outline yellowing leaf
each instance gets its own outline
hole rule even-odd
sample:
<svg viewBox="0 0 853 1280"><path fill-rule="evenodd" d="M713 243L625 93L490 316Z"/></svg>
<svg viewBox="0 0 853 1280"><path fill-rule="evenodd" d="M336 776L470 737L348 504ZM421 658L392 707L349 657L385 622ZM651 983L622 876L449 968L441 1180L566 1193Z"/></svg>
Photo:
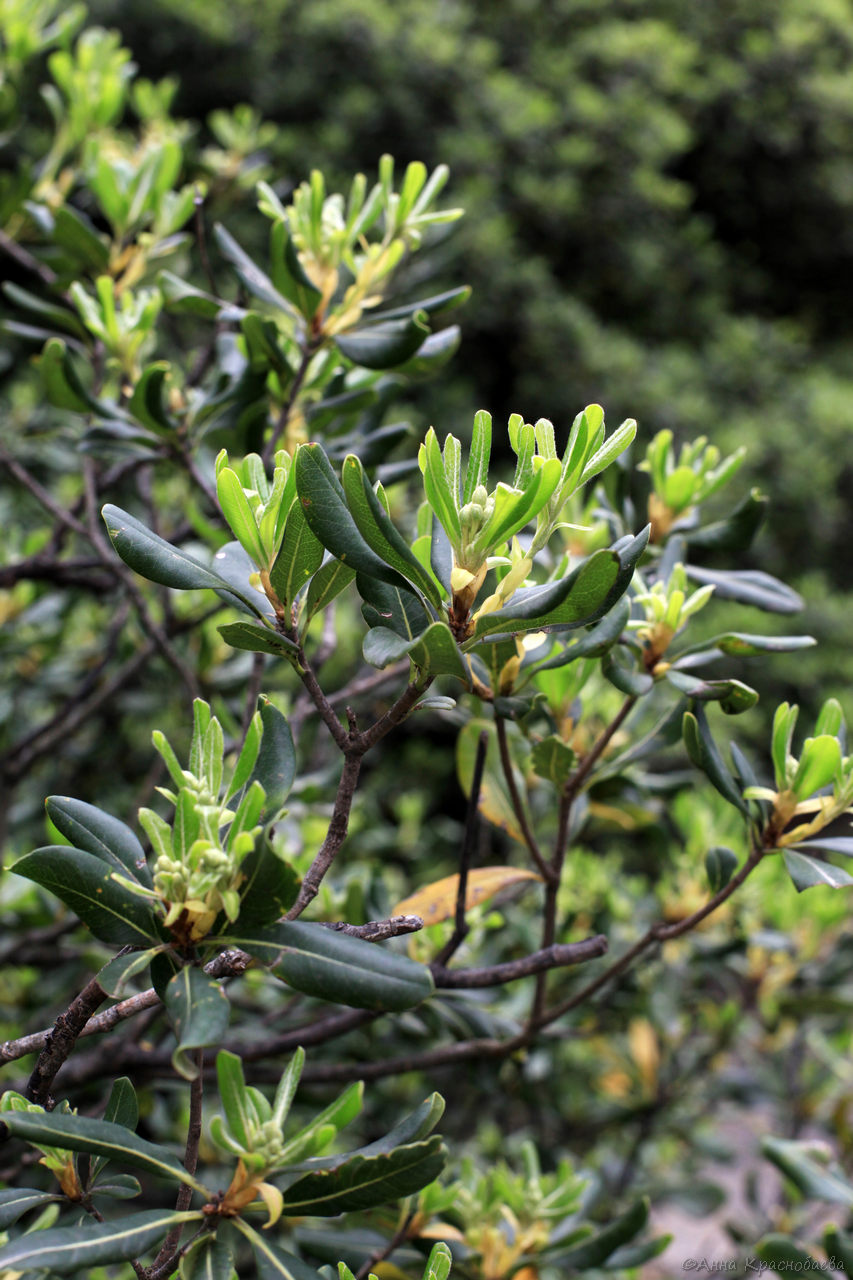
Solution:
<svg viewBox="0 0 853 1280"><path fill-rule="evenodd" d="M455 874L436 881L393 907L392 915L412 914L421 916L427 926L454 917L460 877ZM540 876L532 871L504 866L477 868L468 873L466 892L466 909L488 900L500 891L519 884L542 880Z"/></svg>
<svg viewBox="0 0 853 1280"><path fill-rule="evenodd" d="M628 1038L631 1055L639 1071L644 1089L647 1093L652 1093L656 1090L660 1055L658 1040L654 1029L649 1021L643 1018L636 1018L631 1020L628 1031Z"/></svg>

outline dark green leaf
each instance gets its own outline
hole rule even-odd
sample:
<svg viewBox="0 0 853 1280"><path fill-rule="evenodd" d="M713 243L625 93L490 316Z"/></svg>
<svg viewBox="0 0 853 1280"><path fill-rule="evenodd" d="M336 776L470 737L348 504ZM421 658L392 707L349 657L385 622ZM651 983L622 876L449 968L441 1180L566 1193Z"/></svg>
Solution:
<svg viewBox="0 0 853 1280"><path fill-rule="evenodd" d="M415 354L429 335L429 327L416 311L412 316L403 320L383 322L365 326L359 330L337 336L335 340L339 350L345 357L361 367L377 370L390 369L403 363Z"/></svg>
<svg viewBox="0 0 853 1280"><path fill-rule="evenodd" d="M577 1245L566 1253L560 1254L557 1260L566 1273L593 1268L604 1264L617 1248L631 1242L647 1223L649 1206L648 1200L643 1198L601 1231Z"/></svg>
<svg viewBox="0 0 853 1280"><path fill-rule="evenodd" d="M438 1136L424 1141L396 1148L389 1152L374 1156L354 1155L333 1170L309 1174L288 1188L284 1193L285 1213L289 1216L335 1216L340 1213L369 1208L398 1200L419 1190L437 1177L446 1162L446 1150Z"/></svg>
<svg viewBox="0 0 853 1280"><path fill-rule="evenodd" d="M76 847L112 864L115 869L146 886L151 888L152 882L143 847L134 832L124 823L94 806L79 800L62 796L49 796L46 801L46 811L50 819L63 836Z"/></svg>
<svg viewBox="0 0 853 1280"><path fill-rule="evenodd" d="M741 682L735 679L703 681L683 672L671 668L666 674L666 679L688 697L698 701L717 701L725 714L740 714L754 706L758 700L757 692Z"/></svg>
<svg viewBox="0 0 853 1280"><path fill-rule="evenodd" d="M814 646L817 642L814 637L807 635L785 636L766 636L738 633L729 633L716 637L705 643L717 647L725 654L738 657L753 656L766 652L790 652Z"/></svg>
<svg viewBox="0 0 853 1280"><path fill-rule="evenodd" d="M294 316L294 309L290 301L278 291L271 280L249 257L225 228L218 224L214 227L214 234L219 247L223 254L234 267L240 279L251 296L256 297L276 309Z"/></svg>
<svg viewBox="0 0 853 1280"><path fill-rule="evenodd" d="M125 988L130 979L148 967L155 955L168 944L162 944L157 948L134 952L130 954L117 956L101 969L97 975L99 984L104 992L114 998L122 998L126 993Z"/></svg>
<svg viewBox="0 0 853 1280"><path fill-rule="evenodd" d="M109 864L87 852L65 846L48 846L24 855L13 867L15 873L34 881L49 890L74 911L100 940L120 946L129 944L146 947L163 940L158 918L148 900L117 883L112 877L113 871Z"/></svg>
<svg viewBox="0 0 853 1280"><path fill-rule="evenodd" d="M815 839L811 839L795 847L802 853L808 853L811 849L835 852L849 857L853 856L853 838L841 836L830 836Z"/></svg>
<svg viewBox="0 0 853 1280"><path fill-rule="evenodd" d="M142 576L159 584L178 589L196 589L209 588L235 595L257 615L261 611L248 596L237 591L229 582L185 552L163 540L126 512L108 503L102 512L112 542L121 559Z"/></svg>
<svg viewBox="0 0 853 1280"><path fill-rule="evenodd" d="M768 500L754 487L731 513L727 518L693 530L684 530L684 536L690 547L736 552L741 551L748 547L765 517Z"/></svg>
<svg viewBox="0 0 853 1280"><path fill-rule="evenodd" d="M250 1240L257 1266L258 1280L321 1280L317 1272L300 1259L280 1249L271 1242L266 1234L260 1234L239 1218L234 1225Z"/></svg>
<svg viewBox="0 0 853 1280"><path fill-rule="evenodd" d="M266 836L262 834L253 850L241 864L241 871L245 878L240 890L240 911L238 924L233 927L250 929L260 928L281 918L294 903L301 882L292 865L277 855ZM230 929L231 925L226 920L224 927Z"/></svg>
<svg viewBox="0 0 853 1280"><path fill-rule="evenodd" d="M421 311L432 317L454 310L468 301L472 292L471 287L465 285L422 300L378 312L371 313L373 319L384 322L408 317L417 311Z"/></svg>
<svg viewBox="0 0 853 1280"><path fill-rule="evenodd" d="M406 580L375 553L362 536L348 508L344 491L320 445L300 445L295 457L297 491L308 523L314 533L329 551L352 569L393 585L408 587Z"/></svg>
<svg viewBox="0 0 853 1280"><path fill-rule="evenodd" d="M64 1199L62 1195L42 1191L35 1189L21 1188L15 1189L0 1190L0 1231L4 1230L18 1220L24 1213L33 1208Z"/></svg>
<svg viewBox="0 0 853 1280"><path fill-rule="evenodd" d="M470 681L463 657L447 624L443 622L434 622L411 642L385 627L373 627L364 638L363 653L366 661L372 665L381 668L407 655L418 669L426 675L453 675L468 685Z"/></svg>
<svg viewBox="0 0 853 1280"><path fill-rule="evenodd" d="M837 888L847 887L853 884L853 877L846 871L828 862L812 858L791 848L784 848L783 855L785 865L797 891L801 892L811 887L822 886Z"/></svg>
<svg viewBox="0 0 853 1280"><path fill-rule="evenodd" d="M106 240L96 232L91 222L83 215L69 205L64 205L56 211L52 237L57 245L74 255L87 268L93 273L101 273L107 270L109 265L109 249Z"/></svg>
<svg viewBox="0 0 853 1280"><path fill-rule="evenodd" d="M712 583L715 587L715 599L728 599L755 606L765 611L787 614L800 611L804 603L798 594L775 578L761 571L720 571L686 565L688 578L702 585Z"/></svg>
<svg viewBox="0 0 853 1280"><path fill-rule="evenodd" d="M266 626L250 622L241 621L220 625L217 629L225 641L234 648L267 654L292 660L298 652L297 644Z"/></svg>
<svg viewBox="0 0 853 1280"><path fill-rule="evenodd" d="M361 574L356 577L357 588L363 600L362 614L370 627L383 627L391 630L408 642L426 630L432 619L420 596L399 586L393 586Z"/></svg>
<svg viewBox="0 0 853 1280"><path fill-rule="evenodd" d="M186 965L167 984L164 995L164 1003L177 1040L177 1046L172 1055L172 1063L176 1071L185 1079L194 1080L198 1074L198 1067L189 1055L191 1050L206 1047L220 1043L227 1029L230 1015L230 1004L221 985L204 974L202 970L192 965Z"/></svg>
<svg viewBox="0 0 853 1280"><path fill-rule="evenodd" d="M314 1171L337 1168L355 1156L370 1157L388 1154L398 1147L419 1141L430 1134L445 1112L445 1102L439 1093L433 1093L417 1108L379 1139L355 1151L308 1159L296 1164L288 1164L288 1171Z"/></svg>
<svg viewBox="0 0 853 1280"><path fill-rule="evenodd" d="M803 1249L789 1236L774 1233L764 1237L756 1246L757 1257L774 1271L786 1273L806 1274L817 1273L826 1274L827 1270L826 1264L821 1263Z"/></svg>
<svg viewBox="0 0 853 1280"><path fill-rule="evenodd" d="M176 1212L172 1210L150 1210L104 1223L88 1222L83 1226L38 1231L21 1236L0 1249L0 1268L7 1268L10 1273L47 1269L60 1274L75 1273L81 1276L90 1267L137 1257L159 1242L174 1225L202 1220L201 1212Z"/></svg>
<svg viewBox="0 0 853 1280"><path fill-rule="evenodd" d="M86 331L76 314L56 301L39 297L11 282L5 282L2 287L3 291L13 304L38 316L44 322L80 338L86 338Z"/></svg>
<svg viewBox="0 0 853 1280"><path fill-rule="evenodd" d="M711 892L715 894L728 884L738 865L738 857L731 849L725 846L713 846L707 852L705 858L705 867Z"/></svg>
<svg viewBox="0 0 853 1280"><path fill-rule="evenodd" d="M722 796L744 814L748 814L748 808L734 779L727 769L711 734L702 705L697 703L693 712L685 712L683 720L683 737L688 756L696 767L703 771Z"/></svg>
<svg viewBox="0 0 853 1280"><path fill-rule="evenodd" d="M354 455L349 455L344 462L342 470L342 485L349 510L361 534L369 546L385 563L398 571L404 579L415 584L438 610L442 605L442 594L431 574L417 559L391 521L364 473L360 460Z"/></svg>
<svg viewBox="0 0 853 1280"><path fill-rule="evenodd" d="M103 1119L110 1122L119 1124L134 1132L138 1122L138 1105L135 1090L129 1078L122 1077L114 1081Z"/></svg>
<svg viewBox="0 0 853 1280"><path fill-rule="evenodd" d="M842 1233L836 1226L830 1226L826 1228L823 1244L828 1257L836 1259L836 1264L841 1266L849 1280L853 1275L853 1237L846 1233Z"/></svg>
<svg viewBox="0 0 853 1280"><path fill-rule="evenodd" d="M71 360L64 341L55 337L48 341L39 360L39 367L43 377L48 400L56 407L82 413L93 413L100 417L111 417L111 411L86 390Z"/></svg>
<svg viewBox="0 0 853 1280"><path fill-rule="evenodd" d="M630 616L630 603L623 597L602 619L585 634L544 662L536 664L535 671L546 670L561 667L582 657L601 657L617 642L625 629Z"/></svg>
<svg viewBox="0 0 853 1280"><path fill-rule="evenodd" d="M531 753L531 763L537 775L550 781L559 789L564 785L576 763L576 756L572 748L557 735L552 734L535 744Z"/></svg>
<svg viewBox="0 0 853 1280"><path fill-rule="evenodd" d="M286 718L267 698L262 696L259 703L263 732L259 752L249 784L257 780L265 791L266 799L262 815L268 819L274 817L282 808L292 787L296 770L296 757L292 734Z"/></svg>
<svg viewBox="0 0 853 1280"><path fill-rule="evenodd" d="M306 319L310 320L316 311L322 295L310 279L303 268L296 249L283 221L276 221L271 228L270 239L270 254L272 266L273 281L281 293L286 296Z"/></svg>
<svg viewBox="0 0 853 1280"><path fill-rule="evenodd" d="M181 1260L179 1274L181 1280L231 1280L234 1264L231 1251L225 1243L213 1236L206 1235L192 1245L188 1252Z"/></svg>
<svg viewBox="0 0 853 1280"><path fill-rule="evenodd" d="M241 947L272 968L276 976L305 994L353 1007L387 1011L399 1011L416 1005L432 993L433 985L429 970L402 955L313 923L286 922L249 933L234 933L220 939L223 944Z"/></svg>
<svg viewBox="0 0 853 1280"><path fill-rule="evenodd" d="M81 1151L142 1169L173 1182L184 1183L207 1195L207 1189L184 1168L183 1164L165 1148L142 1139L122 1125L65 1113L3 1112L1 1121L14 1136L34 1144L52 1146L65 1150Z"/></svg>
<svg viewBox="0 0 853 1280"><path fill-rule="evenodd" d="M623 693L635 697L641 697L650 691L654 685L654 678L646 671L625 665L617 660L614 649L610 649L603 656L601 660L601 672L607 680ZM633 651L629 650L629 654L633 657Z"/></svg>
<svg viewBox="0 0 853 1280"><path fill-rule="evenodd" d="M157 282L163 296L167 309L181 314L193 314L209 320L215 318L219 311L221 305L218 299L191 285L181 278L167 271L160 271Z"/></svg>
<svg viewBox="0 0 853 1280"><path fill-rule="evenodd" d="M176 424L167 410L164 395L170 368L168 362L160 361L146 367L142 373L127 404L128 411L136 420L160 435L174 436L176 429Z"/></svg>
<svg viewBox="0 0 853 1280"><path fill-rule="evenodd" d="M828 1155L826 1149L807 1142L786 1140L770 1137L762 1139L761 1146L763 1154L790 1179L805 1197L853 1207L853 1186L842 1174L834 1172L825 1161L815 1157Z"/></svg>
<svg viewBox="0 0 853 1280"><path fill-rule="evenodd" d="M106 1175L91 1186L92 1194L112 1199L131 1199L141 1194L142 1187L138 1179L128 1174L113 1173Z"/></svg>

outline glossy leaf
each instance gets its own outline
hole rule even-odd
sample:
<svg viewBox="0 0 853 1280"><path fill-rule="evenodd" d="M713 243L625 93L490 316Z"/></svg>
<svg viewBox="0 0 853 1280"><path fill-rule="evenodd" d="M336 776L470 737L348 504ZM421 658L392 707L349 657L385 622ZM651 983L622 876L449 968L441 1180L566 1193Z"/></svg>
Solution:
<svg viewBox="0 0 853 1280"><path fill-rule="evenodd" d="M356 571L335 558L331 558L321 566L310 581L306 597L303 628L314 615L328 606L356 577Z"/></svg>
<svg viewBox="0 0 853 1280"><path fill-rule="evenodd" d="M99 985L107 995L117 999L123 998L126 994L126 984L136 975L146 970L155 955L159 953L167 944L163 943L157 948L150 949L117 956L101 969L97 976Z"/></svg>
<svg viewBox="0 0 853 1280"><path fill-rule="evenodd" d="M331 553L352 569L395 585L407 586L406 580L394 569L389 566L373 551L360 532L347 505L344 491L321 447L312 444L300 446L295 457L297 491L308 523L315 535Z"/></svg>
<svg viewBox="0 0 853 1280"><path fill-rule="evenodd" d="M48 816L58 830L74 846L112 864L114 869L150 888L152 880L143 847L134 832L125 823L90 804L66 796L49 796L45 805Z"/></svg>
<svg viewBox="0 0 853 1280"><path fill-rule="evenodd" d="M262 835L256 843L254 850L247 855L241 865L244 880L240 888L240 911L236 928L259 928L272 923L285 915L296 899L301 880L292 866L275 852L266 836ZM224 927L230 930L231 924L226 921Z"/></svg>
<svg viewBox="0 0 853 1280"><path fill-rule="evenodd" d="M110 1199L132 1199L140 1195L142 1190L141 1183L133 1175L117 1173L109 1173L92 1184L92 1194Z"/></svg>
<svg viewBox="0 0 853 1280"><path fill-rule="evenodd" d="M392 368L403 363L415 355L429 334L429 327L416 311L409 318L366 325L360 329L336 336L335 340L339 351L356 365L373 370L383 370Z"/></svg>
<svg viewBox="0 0 853 1280"><path fill-rule="evenodd" d="M389 629L408 642L421 634L433 619L420 596L399 586L393 586L361 574L356 576L356 586L363 600L362 613L369 626Z"/></svg>
<svg viewBox="0 0 853 1280"><path fill-rule="evenodd" d="M359 459L354 455L349 455L344 462L342 470L342 484L349 510L361 534L372 550L388 565L397 570L404 579L415 584L437 609L442 606L442 595L430 572L418 560L391 521L369 482Z"/></svg>
<svg viewBox="0 0 853 1280"><path fill-rule="evenodd" d="M459 875L455 874L436 881L403 900L392 909L391 915L417 915L423 918L425 927L453 917L455 913L459 884ZM506 866L491 866L469 870L467 877L465 903L467 909L489 900L501 891L534 881L541 882L541 876L529 870Z"/></svg>
<svg viewBox="0 0 853 1280"><path fill-rule="evenodd" d="M827 862L809 857L804 853L789 847L783 850L783 856L786 867L798 893L815 886L826 886L836 888L844 888L853 885L853 877L845 870Z"/></svg>
<svg viewBox="0 0 853 1280"><path fill-rule="evenodd" d="M702 681L682 671L670 669L666 674L666 679L690 699L701 701L717 701L724 713L731 715L740 714L754 706L758 700L757 692L736 679Z"/></svg>
<svg viewBox="0 0 853 1280"><path fill-rule="evenodd" d="M731 849L725 846L714 846L707 851L705 858L705 867L711 892L715 894L728 884L738 865L738 857Z"/></svg>
<svg viewBox="0 0 853 1280"><path fill-rule="evenodd" d="M180 1280L231 1280L234 1266L232 1253L226 1244L214 1236L206 1235L193 1244L181 1260L179 1271Z"/></svg>
<svg viewBox="0 0 853 1280"><path fill-rule="evenodd" d="M295 315L294 306L276 288L271 280L245 252L225 228L218 224L214 228L214 235L223 254L233 266L250 295L257 298L278 310L284 311L291 316Z"/></svg>
<svg viewBox="0 0 853 1280"><path fill-rule="evenodd" d="M261 930L225 936L221 940L224 944L240 946L272 969L275 975L292 987L314 997L353 1007L390 1011L407 1009L427 998L434 988L428 968L401 955L317 924L290 921Z"/></svg>
<svg viewBox="0 0 853 1280"><path fill-rule="evenodd" d="M324 547L312 531L305 517L304 509L300 501L295 501L292 506L286 521L284 534L279 551L270 572L270 583L285 607L291 606L298 593L321 566L324 555Z"/></svg>
<svg viewBox="0 0 853 1280"><path fill-rule="evenodd" d="M64 846L47 846L25 855L14 864L14 872L39 884L53 893L81 919L101 941L121 946L128 944L149 947L163 940L159 921L149 901L115 882L110 864L88 852Z"/></svg>
<svg viewBox="0 0 853 1280"><path fill-rule="evenodd" d="M413 640L408 641L386 627L374 627L366 634L363 645L363 653L366 661L375 667L382 668L407 656L423 674L432 676L451 675L469 685L469 674L458 646L448 626L443 622L434 622Z"/></svg>
<svg viewBox="0 0 853 1280"><path fill-rule="evenodd" d="M721 571L687 565L686 570L689 578L700 585L711 584L715 586L715 600L727 599L754 606L768 612L787 614L798 612L803 608L803 601L798 594L775 578L761 571Z"/></svg>
<svg viewBox="0 0 853 1280"><path fill-rule="evenodd" d="M15 1222L30 1209L54 1202L61 1202L65 1197L56 1193L27 1188L0 1190L0 1231L4 1230Z"/></svg>
<svg viewBox="0 0 853 1280"><path fill-rule="evenodd" d="M806 854L811 850L819 850L835 852L848 857L853 857L853 837L837 836L827 836L810 840L794 847Z"/></svg>
<svg viewBox="0 0 853 1280"><path fill-rule="evenodd" d="M186 1170L181 1162L166 1149L141 1138L121 1124L63 1113L3 1112L2 1122L14 1136L34 1144L58 1147L62 1150L80 1151L142 1169L172 1182L184 1183L207 1196L207 1189Z"/></svg>
<svg viewBox="0 0 853 1280"><path fill-rule="evenodd" d="M398 1147L387 1153L376 1156L355 1155L333 1170L309 1174L288 1188L284 1194L284 1211L287 1216L331 1216L393 1202L419 1190L435 1179L443 1168L447 1152L438 1136L425 1141Z"/></svg>
<svg viewBox="0 0 853 1280"><path fill-rule="evenodd" d="M249 597L236 590L233 585L188 554L159 537L132 516L111 504L107 504L102 511L109 535L120 558L143 577L159 584L178 589L198 589L209 588L235 595L257 615L261 611Z"/></svg>
<svg viewBox="0 0 853 1280"><path fill-rule="evenodd" d="M694 765L705 773L714 786L727 801L745 814L748 814L748 808L732 776L726 767L711 734L704 711L699 703L693 712L686 712L683 719L683 733L685 745L688 755Z"/></svg>
<svg viewBox="0 0 853 1280"><path fill-rule="evenodd" d="M255 766L248 785L257 780L263 788L266 796L262 815L268 819L278 813L284 804L293 784L296 771L296 754L291 730L286 718L270 700L262 696L259 705L263 734Z"/></svg>
<svg viewBox="0 0 853 1280"><path fill-rule="evenodd" d="M220 625L217 629L224 640L233 648L272 655L292 661L298 653L297 645L286 637L266 626L245 621Z"/></svg>
<svg viewBox="0 0 853 1280"><path fill-rule="evenodd" d="M168 362L159 361L148 366L144 369L127 404L127 410L138 422L160 435L173 435L177 427L166 406L165 395L170 369Z"/></svg>
<svg viewBox="0 0 853 1280"><path fill-rule="evenodd" d="M172 1063L175 1069L184 1079L193 1080L198 1074L198 1067L189 1055L191 1050L220 1043L227 1029L230 1015L229 1001L221 985L195 966L186 964L167 984L164 995L166 1010L176 1036L177 1046L172 1055Z"/></svg>
<svg viewBox="0 0 853 1280"><path fill-rule="evenodd" d="M257 1268L257 1280L321 1280L317 1272L302 1260L280 1249L272 1243L266 1234L261 1235L241 1219L237 1219L234 1224L251 1243Z"/></svg>
<svg viewBox="0 0 853 1280"><path fill-rule="evenodd" d="M200 1212L177 1212L173 1210L151 1210L103 1223L86 1223L84 1227L59 1228L25 1234L0 1248L0 1268L6 1268L10 1274L47 1269L59 1274L82 1274L90 1267L137 1257L161 1241L174 1225L203 1220Z"/></svg>
<svg viewBox="0 0 853 1280"><path fill-rule="evenodd" d="M649 1203L645 1197L595 1235L583 1241L556 1259L567 1274L600 1266L607 1262L616 1249L631 1241L644 1227L648 1219Z"/></svg>

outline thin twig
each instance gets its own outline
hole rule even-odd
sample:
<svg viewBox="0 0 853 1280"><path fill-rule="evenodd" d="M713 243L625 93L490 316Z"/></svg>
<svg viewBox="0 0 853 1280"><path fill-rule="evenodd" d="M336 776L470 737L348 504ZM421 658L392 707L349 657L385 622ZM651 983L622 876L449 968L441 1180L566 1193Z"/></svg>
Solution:
<svg viewBox="0 0 853 1280"><path fill-rule="evenodd" d="M488 744L488 734L483 730L478 738L470 791L468 801L464 833L461 847L455 913L455 922L453 934L435 957L434 965L442 971L447 962L455 953L469 931L466 916L468 873L473 856L478 829L479 801Z"/></svg>
<svg viewBox="0 0 853 1280"><path fill-rule="evenodd" d="M362 753L348 753L345 758L336 796L332 817L323 843L304 877L296 900L285 916L286 921L296 919L316 896L322 881L332 864L347 834L350 813L361 767Z"/></svg>
<svg viewBox="0 0 853 1280"><path fill-rule="evenodd" d="M56 273L36 258L13 239L5 232L0 229L0 249L27 271L37 276L48 287L53 286L58 279Z"/></svg>
<svg viewBox="0 0 853 1280"><path fill-rule="evenodd" d="M533 860L546 882L552 879L554 874L543 856L529 823L527 815L518 790L508 744L505 719L496 713L495 718L496 731L502 768L507 785L513 809L526 844Z"/></svg>
<svg viewBox="0 0 853 1280"><path fill-rule="evenodd" d="M191 1174L196 1174L202 1125L204 1051L199 1047L193 1056L197 1076L191 1081L189 1122L184 1161L184 1168ZM179 1222L167 1235L151 1267L145 1270L146 1280L160 1280L171 1273L177 1260L177 1253L184 1225ZM176 1194L175 1212L184 1212L189 1208L193 1193L193 1188L183 1183Z"/></svg>
<svg viewBox="0 0 853 1280"><path fill-rule="evenodd" d="M392 1254L406 1239L416 1210L413 1209L404 1214L403 1221L389 1242L377 1250L364 1262L355 1275L355 1280L365 1280L378 1264L388 1259Z"/></svg>
<svg viewBox="0 0 853 1280"><path fill-rule="evenodd" d="M47 1033L43 1047L26 1087L26 1095L29 1100L51 1109L53 1104L50 1089L58 1072L73 1050L76 1041L89 1019L98 1007L108 996L93 977L64 1013L60 1014L51 1030Z"/></svg>
<svg viewBox="0 0 853 1280"><path fill-rule="evenodd" d="M603 935L597 935L583 941L570 944L557 944L545 950L541 950L516 960L481 968L449 969L434 961L430 966L436 986L442 988L458 988L469 989L496 986L548 970L586 962L606 954L609 940Z"/></svg>
<svg viewBox="0 0 853 1280"><path fill-rule="evenodd" d="M415 915L399 915L384 920L368 922L362 925L355 925L344 922L318 922L326 928L368 941L376 942L422 930L424 923L422 917Z"/></svg>

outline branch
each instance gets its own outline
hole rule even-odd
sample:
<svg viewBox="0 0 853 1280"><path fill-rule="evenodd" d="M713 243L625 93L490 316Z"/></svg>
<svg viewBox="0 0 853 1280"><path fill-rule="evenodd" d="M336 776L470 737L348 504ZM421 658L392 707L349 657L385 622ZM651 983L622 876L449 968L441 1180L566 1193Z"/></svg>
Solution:
<svg viewBox="0 0 853 1280"><path fill-rule="evenodd" d="M505 718L495 713L495 724L502 768L513 808L526 844L533 860L546 883L554 878L554 873L545 860L530 826L527 815L518 790L513 768L507 739Z"/></svg>
<svg viewBox="0 0 853 1280"><path fill-rule="evenodd" d="M336 796L332 817L323 843L304 878L296 900L284 918L288 920L296 919L316 896L322 881L330 867L347 834L349 818L360 770L362 753L355 754L347 753Z"/></svg>
<svg viewBox="0 0 853 1280"><path fill-rule="evenodd" d="M372 942L381 941L391 937L399 936L421 930L424 924L422 917L415 915L401 915L378 921L368 922L362 925L355 925L344 922L317 922L332 930Z"/></svg>
<svg viewBox="0 0 853 1280"><path fill-rule="evenodd" d="M53 286L58 279L56 273L32 255L5 232L0 229L0 249L27 271L37 276L48 287Z"/></svg>
<svg viewBox="0 0 853 1280"><path fill-rule="evenodd" d="M608 949L608 939L603 935L598 935L583 941L571 944L558 944L516 960L488 967L450 970L435 962L430 966L436 986L440 988L478 988L499 985L558 967L563 967L586 962L604 955Z"/></svg>
<svg viewBox="0 0 853 1280"><path fill-rule="evenodd" d="M202 1126L203 1080L202 1070L204 1054L202 1049L197 1049L194 1056L197 1073L191 1084L189 1121L184 1161L184 1167L191 1175L196 1173ZM151 1267L136 1273L147 1280L161 1280L173 1271L177 1258L177 1253L184 1226L183 1222L172 1228L165 1239ZM193 1194L193 1188L183 1183L178 1190L175 1206L176 1213L189 1209Z"/></svg>
<svg viewBox="0 0 853 1280"><path fill-rule="evenodd" d="M478 825L479 801L488 742L488 735L484 730L478 737L476 753L468 802L464 834L460 854L460 864L455 911L455 927L451 937L435 958L434 964L441 969L457 950L469 931L466 915L468 873L473 854Z"/></svg>
<svg viewBox="0 0 853 1280"><path fill-rule="evenodd" d="M50 1090L56 1075L73 1050L76 1041L92 1014L108 996L93 977L64 1013L60 1014L51 1030L46 1033L43 1047L26 1087L26 1097L50 1110L53 1105Z"/></svg>

